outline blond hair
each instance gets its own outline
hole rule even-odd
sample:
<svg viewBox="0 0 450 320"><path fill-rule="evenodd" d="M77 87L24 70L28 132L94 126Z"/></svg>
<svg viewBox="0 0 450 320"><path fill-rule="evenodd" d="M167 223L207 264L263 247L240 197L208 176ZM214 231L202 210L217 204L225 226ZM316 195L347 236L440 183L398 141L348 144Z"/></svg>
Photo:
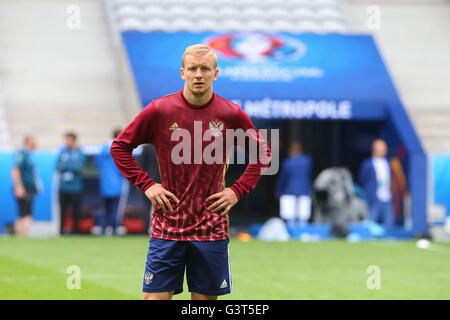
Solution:
<svg viewBox="0 0 450 320"><path fill-rule="evenodd" d="M218 62L217 56L213 49L212 50L209 46L202 44L196 44L190 46L186 48L184 53L182 57L182 65L184 68L184 64L185 56L189 55L194 56L201 56L209 54L211 54L214 60L214 68L217 68L217 60Z"/></svg>

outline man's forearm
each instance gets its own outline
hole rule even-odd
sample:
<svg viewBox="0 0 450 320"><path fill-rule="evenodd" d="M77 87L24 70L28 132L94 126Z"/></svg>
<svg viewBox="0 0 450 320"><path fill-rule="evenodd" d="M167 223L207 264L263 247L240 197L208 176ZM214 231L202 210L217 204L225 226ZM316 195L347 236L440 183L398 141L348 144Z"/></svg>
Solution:
<svg viewBox="0 0 450 320"><path fill-rule="evenodd" d="M259 143L264 143L265 149L265 154L257 156L257 162L248 164L244 172L240 177L231 187L231 188L236 194L239 199L248 194L251 190L255 188L262 174L270 165L271 155L271 151L267 143L260 140Z"/></svg>
<svg viewBox="0 0 450 320"><path fill-rule="evenodd" d="M144 192L151 186L155 183L149 176L148 174L141 169L136 160L132 155L132 150L122 141L118 141L114 140L111 146L110 152L119 170L125 178L127 178L133 185L137 187Z"/></svg>

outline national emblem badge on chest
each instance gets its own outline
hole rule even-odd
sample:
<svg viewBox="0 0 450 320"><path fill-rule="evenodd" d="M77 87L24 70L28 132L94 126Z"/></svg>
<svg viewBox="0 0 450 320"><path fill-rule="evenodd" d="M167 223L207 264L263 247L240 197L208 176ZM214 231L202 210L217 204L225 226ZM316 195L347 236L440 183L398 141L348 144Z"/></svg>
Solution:
<svg viewBox="0 0 450 320"><path fill-rule="evenodd" d="M213 136L217 136L216 137L221 135L224 128L224 123L218 120L214 120L209 122L209 127L211 131Z"/></svg>

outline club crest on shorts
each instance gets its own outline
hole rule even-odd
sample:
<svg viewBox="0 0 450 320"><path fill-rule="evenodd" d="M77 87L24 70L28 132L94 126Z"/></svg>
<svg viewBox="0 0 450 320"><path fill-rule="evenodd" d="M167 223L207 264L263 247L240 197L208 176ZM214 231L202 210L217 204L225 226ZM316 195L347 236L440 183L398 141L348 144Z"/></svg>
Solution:
<svg viewBox="0 0 450 320"><path fill-rule="evenodd" d="M224 128L224 124L220 121L218 120L214 120L209 122L209 127L211 131L213 136L217 136L216 137L221 135Z"/></svg>
<svg viewBox="0 0 450 320"><path fill-rule="evenodd" d="M146 285L150 284L152 281L153 277L153 273L152 273L148 271L145 274L144 278Z"/></svg>

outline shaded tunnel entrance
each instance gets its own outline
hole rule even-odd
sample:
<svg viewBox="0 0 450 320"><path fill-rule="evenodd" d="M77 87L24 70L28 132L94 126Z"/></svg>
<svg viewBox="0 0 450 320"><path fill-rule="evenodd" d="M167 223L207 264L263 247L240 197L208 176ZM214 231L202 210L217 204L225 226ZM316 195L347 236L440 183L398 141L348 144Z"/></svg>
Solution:
<svg viewBox="0 0 450 320"><path fill-rule="evenodd" d="M305 153L311 157L313 162L312 182L324 169L335 166L346 166L352 174L355 183L356 181L359 167L363 160L371 155L371 144L374 139L383 135L386 124L382 121L329 121L307 120L260 120L254 119L254 124L256 128L279 129L279 154L280 170L284 159L288 156L287 152L290 142L296 140L301 142ZM255 189L235 206L232 211L233 218L266 218L272 216L278 216L279 212L278 201L275 197L275 186L278 175L263 176ZM234 164L229 167L227 174L227 187L231 185L242 173L245 169L245 165L238 165Z"/></svg>

